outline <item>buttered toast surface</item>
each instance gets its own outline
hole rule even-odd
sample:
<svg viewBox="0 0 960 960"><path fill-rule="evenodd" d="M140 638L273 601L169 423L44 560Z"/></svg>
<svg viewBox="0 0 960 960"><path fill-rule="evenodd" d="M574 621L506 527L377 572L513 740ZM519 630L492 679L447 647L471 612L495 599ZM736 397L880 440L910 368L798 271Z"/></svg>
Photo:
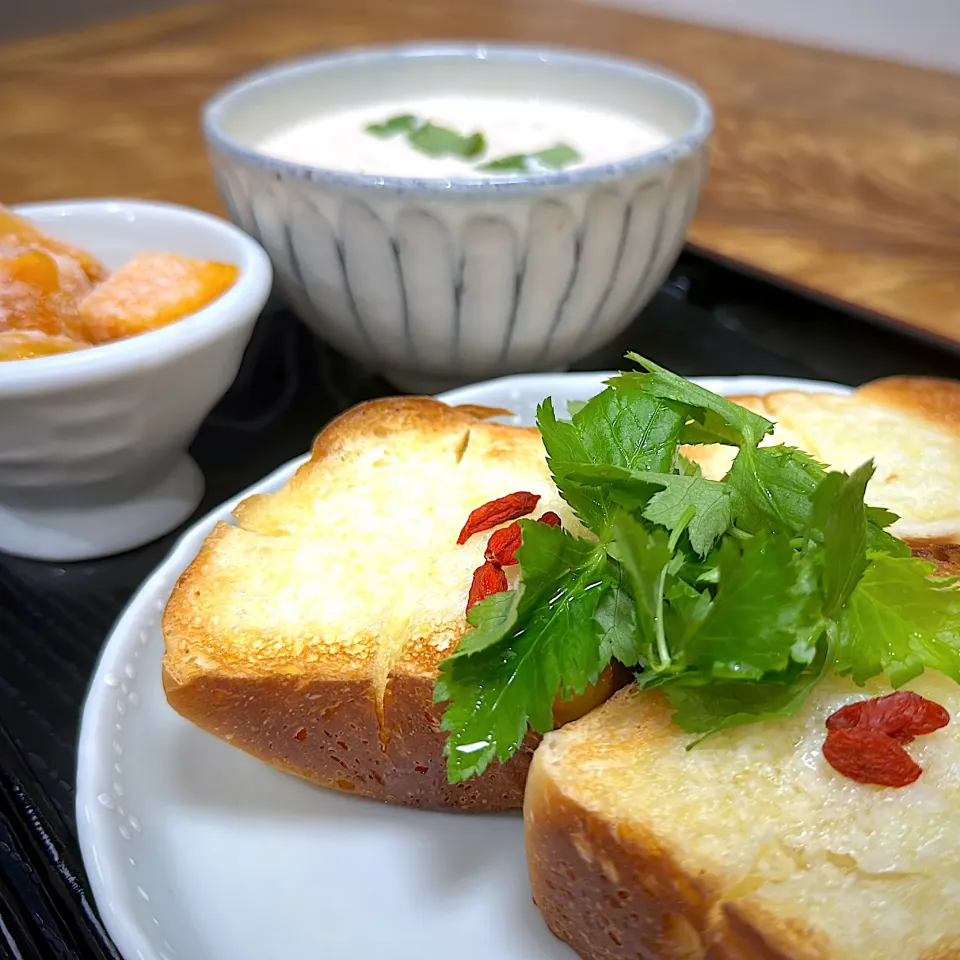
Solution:
<svg viewBox="0 0 960 960"><path fill-rule="evenodd" d="M438 662L451 653L467 627L465 609L473 571L484 560L485 534L458 546L457 537L470 511L486 502L521 489L542 496L533 516L554 510L569 528L577 524L551 481L538 431L485 421L501 411L469 407L453 408L425 398L372 401L346 413L319 434L310 459L280 491L248 498L235 510L236 524L219 523L174 590L164 615L164 682L169 703L187 719L272 764L325 786L399 803L495 810L519 806L534 739L504 766L494 765L483 777L457 785L448 784L439 722L443 709L431 703Z"/></svg>
<svg viewBox="0 0 960 960"><path fill-rule="evenodd" d="M849 472L871 457L878 468L867 490L867 502L890 509L901 517L890 530L903 539L936 542L960 542L960 382L933 378L896 377L870 382L848 395L786 391L760 396L742 396L730 398L776 423L775 433L764 442L799 447L827 466ZM737 450L731 447L703 446L683 448L683 454L699 463L706 478L719 480L727 471Z"/></svg>
<svg viewBox="0 0 960 960"><path fill-rule="evenodd" d="M531 766L525 809L528 860L534 897L552 931L590 960L701 958L730 960L956 960L960 955L960 724L956 721L908 747L925 772L905 791L866 787L837 774L822 757L825 718L845 703L890 690L877 682L860 689L849 680L824 680L796 717L728 730L689 750L690 737L672 724L665 696L628 687L585 717L545 737ZM932 671L909 686L946 707L955 718L960 708L960 687Z"/></svg>

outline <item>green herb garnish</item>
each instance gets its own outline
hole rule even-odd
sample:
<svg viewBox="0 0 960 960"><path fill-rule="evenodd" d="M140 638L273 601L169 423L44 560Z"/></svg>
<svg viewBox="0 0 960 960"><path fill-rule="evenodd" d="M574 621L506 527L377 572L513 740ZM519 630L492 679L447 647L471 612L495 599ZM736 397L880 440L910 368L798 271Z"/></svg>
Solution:
<svg viewBox="0 0 960 960"><path fill-rule="evenodd" d="M414 148L431 157L438 157L448 155L470 159L480 155L486 150L486 141L484 135L478 132L465 136L453 130L427 122L408 134L408 141Z"/></svg>
<svg viewBox="0 0 960 960"><path fill-rule="evenodd" d="M481 165L479 169L491 172L520 172L533 173L561 170L580 161L582 157L575 149L564 143L558 143L537 153L525 154L516 154L497 159Z"/></svg>
<svg viewBox="0 0 960 960"><path fill-rule="evenodd" d="M366 132L381 138L386 138L404 133L408 133L417 129L422 124L415 115L406 114L393 117L379 124L370 124L365 127Z"/></svg>
<svg viewBox="0 0 960 960"><path fill-rule="evenodd" d="M453 130L423 120L411 114L394 116L382 123L366 125L365 131L382 139L403 134L413 148L431 157L438 157L448 155L471 159L481 156L486 149L486 139L480 131L469 135L463 135Z"/></svg>
<svg viewBox="0 0 960 960"><path fill-rule="evenodd" d="M822 677L832 671L861 683L881 674L895 687L932 668L960 682L960 579L932 579L933 565L911 557L909 547L885 530L897 517L864 504L864 491L874 469L870 461L851 473L830 472L803 452L786 446L759 447L774 424L637 356L628 355L645 370L617 375L588 403L571 405L569 420L558 419L550 399L539 406L538 423L558 490L596 539L577 538L561 529L521 519L520 581L517 589L490 597L472 608L468 618L473 627L441 666L434 699L444 703L449 780L456 783L482 772L495 757L504 762L515 752L529 727L543 733L552 728L554 695L581 693L614 658L635 669L640 688L662 687L682 729L702 737L731 726L793 715ZM680 444L722 443L739 447L734 464L722 481L707 480L678 453Z"/></svg>
<svg viewBox="0 0 960 960"><path fill-rule="evenodd" d="M383 139L403 134L413 148L430 157L455 156L468 160L479 159L487 149L486 138L482 132L465 135L409 114L403 114L388 119L381 123L372 123L365 127L366 132ZM478 165L477 169L490 172L522 172L533 173L561 170L580 161L581 156L575 149L564 143L558 143L537 153L512 155Z"/></svg>

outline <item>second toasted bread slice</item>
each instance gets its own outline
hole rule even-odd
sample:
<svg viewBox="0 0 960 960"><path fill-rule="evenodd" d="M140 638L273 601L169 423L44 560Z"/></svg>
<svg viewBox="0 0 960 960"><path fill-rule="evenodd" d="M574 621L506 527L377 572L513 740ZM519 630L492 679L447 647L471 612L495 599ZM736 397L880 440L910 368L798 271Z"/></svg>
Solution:
<svg viewBox="0 0 960 960"><path fill-rule="evenodd" d="M329 425L316 440L311 458L279 492L249 498L235 510L236 524L219 523L174 590L164 614L164 682L169 703L188 720L273 765L325 786L397 803L493 810L520 807L533 738L505 765L494 764L482 777L454 786L447 782L440 708L431 703L438 663L452 652L467 627L465 609L473 571L483 561L486 533L457 546L458 533L474 507L521 489L542 496L533 517L552 509L570 529L577 525L551 480L538 431L484 421L504 411L472 407L453 408L427 398L377 400L354 409Z"/></svg>
<svg viewBox="0 0 960 960"><path fill-rule="evenodd" d="M551 930L587 960L695 960L956 960L960 955L960 861L955 840L960 824L960 686L931 671L913 682L910 688L946 707L954 719L947 727L913 742L908 749L924 771L918 782L897 791L860 784L838 774L822 757L826 718L843 705L890 691L878 680L861 689L848 679L826 678L797 716L728 730L688 750L692 738L672 724L670 706L662 692L626 688L584 718L544 737L531 766L525 808L526 840L533 896Z"/></svg>

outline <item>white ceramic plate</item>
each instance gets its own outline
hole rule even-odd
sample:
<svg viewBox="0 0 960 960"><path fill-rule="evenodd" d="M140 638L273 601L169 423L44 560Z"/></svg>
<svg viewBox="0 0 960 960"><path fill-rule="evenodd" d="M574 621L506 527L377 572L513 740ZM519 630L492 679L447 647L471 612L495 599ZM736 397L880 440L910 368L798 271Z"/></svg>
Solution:
<svg viewBox="0 0 960 960"><path fill-rule="evenodd" d="M167 706L160 685L161 613L175 580L197 552L214 521L225 520L241 498L281 487L303 459L284 466L195 525L132 599L108 640L93 679L83 714L79 751L77 818L84 862L103 921L126 960L448 960L571 960L575 954L548 933L530 899L519 815L461 815L408 810L328 792L273 770L187 723ZM606 374L516 376L460 389L441 397L449 402L486 404L515 410L519 422L532 423L537 402L552 395L559 411L568 399L585 399L599 391ZM813 382L751 377L699 381L719 393L761 393L790 388L847 393L849 388Z"/></svg>

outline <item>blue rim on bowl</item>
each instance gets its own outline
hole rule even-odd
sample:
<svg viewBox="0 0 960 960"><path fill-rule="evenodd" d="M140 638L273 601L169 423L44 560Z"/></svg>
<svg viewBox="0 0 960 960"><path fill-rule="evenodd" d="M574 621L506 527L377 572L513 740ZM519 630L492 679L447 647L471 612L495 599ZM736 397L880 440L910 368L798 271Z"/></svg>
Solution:
<svg viewBox="0 0 960 960"><path fill-rule="evenodd" d="M533 46L476 42L422 43L354 48L287 61L241 77L205 103L202 113L203 131L209 145L243 163L299 179L325 182L339 187L434 192L439 188L461 193L534 191L546 187L576 187L633 174L665 164L696 152L713 130L713 113L705 95L694 84L657 67L629 59L550 46ZM466 58L514 62L537 60L557 66L578 66L640 79L652 79L690 99L696 110L688 130L658 149L625 159L568 170L531 175L524 174L492 178L488 177L427 178L389 177L332 170L275 158L237 141L224 131L224 120L233 104L258 89L265 89L277 81L347 66L376 65L387 61L435 57Z"/></svg>

